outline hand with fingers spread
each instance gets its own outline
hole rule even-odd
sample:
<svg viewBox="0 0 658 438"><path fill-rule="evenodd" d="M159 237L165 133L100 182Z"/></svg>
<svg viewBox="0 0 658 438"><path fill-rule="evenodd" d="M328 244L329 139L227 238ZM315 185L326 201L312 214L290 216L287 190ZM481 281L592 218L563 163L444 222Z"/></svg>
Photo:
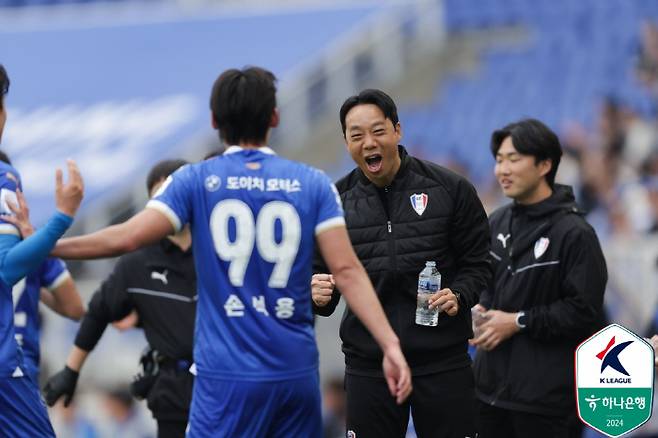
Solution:
<svg viewBox="0 0 658 438"><path fill-rule="evenodd" d="M450 316L454 316L458 313L459 309L459 302L457 297L450 288L446 288L439 291L431 296L428 301L429 305L429 309L434 309L438 307L440 310L446 312L446 314Z"/></svg>
<svg viewBox="0 0 658 438"><path fill-rule="evenodd" d="M7 199L7 204L9 208L14 214L12 215L2 215L0 218L6 222L12 224L17 227L23 239L27 238L34 233L34 228L30 222L29 217L29 209L24 196L21 190L17 188L16 192L16 196L18 204L14 203Z"/></svg>
<svg viewBox="0 0 658 438"><path fill-rule="evenodd" d="M487 351L493 350L501 343L512 336L517 333L520 329L516 322L517 314L498 310L488 310L483 314L485 321L480 326L480 330L481 334L476 338L469 341L470 344L482 348Z"/></svg>
<svg viewBox="0 0 658 438"><path fill-rule="evenodd" d="M69 216L73 217L78 209L83 197L84 187L82 178L76 163L72 160L67 160L67 165L69 177L68 182L64 185L63 178L63 174L61 170L57 168L56 175L56 189L55 194L57 210Z"/></svg>
<svg viewBox="0 0 658 438"><path fill-rule="evenodd" d="M311 283L312 299L316 306L323 307L330 303L335 284L332 274L313 274Z"/></svg>
<svg viewBox="0 0 658 438"><path fill-rule="evenodd" d="M387 348L384 352L383 369L385 378L391 395L396 398L397 404L402 404L412 392L411 372L404 356L398 343Z"/></svg>

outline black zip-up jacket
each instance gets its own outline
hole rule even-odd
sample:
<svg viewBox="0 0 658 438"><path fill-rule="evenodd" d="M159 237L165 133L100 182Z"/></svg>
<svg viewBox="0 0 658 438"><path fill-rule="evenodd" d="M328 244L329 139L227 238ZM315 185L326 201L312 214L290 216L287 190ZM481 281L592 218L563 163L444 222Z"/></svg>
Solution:
<svg viewBox="0 0 658 438"><path fill-rule="evenodd" d="M166 366L161 367L160 373L148 395L148 406L157 420L183 421L187 419L191 398L193 378L185 366L178 370L168 364L192 363L193 337L197 300L196 277L192 248L185 251L166 238L159 242L123 256L118 259L113 271L93 295L89 303L88 311L82 321L75 340L75 345L86 351L92 351L109 323L123 319L133 310L137 310L140 325L150 346L167 358Z"/></svg>
<svg viewBox="0 0 658 438"><path fill-rule="evenodd" d="M573 414L575 407L574 371L574 351L578 344L604 325L603 298L607 277L605 261L596 234L577 207L570 187L556 185L553 193L548 199L533 205L510 204L491 214L491 255L494 277L491 288L482 294L481 303L484 307L509 312L525 311L527 326L491 351L478 350L475 361L476 394L483 402L503 408L546 415L560 415Z"/></svg>
<svg viewBox="0 0 658 438"><path fill-rule="evenodd" d="M400 169L390 186L380 189L369 181L360 169L355 169L336 184L342 200L350 239L373 284L389 321L400 340L402 348L414 375L427 374L467 366L471 363L467 351L467 339L472 336L470 308L479 301L479 294L485 288L490 277L488 258L489 246L489 229L486 214L474 188L466 179L438 165L409 156L403 146L399 146L399 153L402 161ZM449 288L460 293L460 310L453 318L442 312L436 327L419 326L415 322L418 276L427 261L435 261L442 276L442 288ZM358 319L348 308L343 317L340 330L348 373L367 375L381 375L382 353L375 341ZM330 303L321 308L314 306L314 311L324 317L332 314L339 300L339 291L335 290ZM318 257L314 272L327 272L326 267ZM420 195L414 204L412 196L426 194L426 204Z"/></svg>

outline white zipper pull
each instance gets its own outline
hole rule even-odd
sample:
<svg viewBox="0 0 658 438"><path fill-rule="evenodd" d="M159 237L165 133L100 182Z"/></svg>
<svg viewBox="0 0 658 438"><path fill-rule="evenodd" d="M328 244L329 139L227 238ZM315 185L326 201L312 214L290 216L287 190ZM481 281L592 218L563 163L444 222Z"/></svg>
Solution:
<svg viewBox="0 0 658 438"><path fill-rule="evenodd" d="M392 228L391 221L387 221L388 231L390 233L392 232Z"/></svg>

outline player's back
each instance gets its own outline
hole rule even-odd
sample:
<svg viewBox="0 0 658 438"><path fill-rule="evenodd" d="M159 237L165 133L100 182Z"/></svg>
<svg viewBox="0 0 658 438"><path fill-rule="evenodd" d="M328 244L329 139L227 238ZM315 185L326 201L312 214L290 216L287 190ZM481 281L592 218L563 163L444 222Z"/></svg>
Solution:
<svg viewBox="0 0 658 438"><path fill-rule="evenodd" d="M193 244L199 286L199 300L195 338L195 361L199 375L240 380L283 380L317 372L318 355L313 332L310 290L311 266L316 233L324 227L343 221L342 210L333 185L323 173L309 166L278 157L268 148L242 150L233 146L222 156L184 168L175 174L155 202L168 206L173 222L190 222L192 226Z"/></svg>

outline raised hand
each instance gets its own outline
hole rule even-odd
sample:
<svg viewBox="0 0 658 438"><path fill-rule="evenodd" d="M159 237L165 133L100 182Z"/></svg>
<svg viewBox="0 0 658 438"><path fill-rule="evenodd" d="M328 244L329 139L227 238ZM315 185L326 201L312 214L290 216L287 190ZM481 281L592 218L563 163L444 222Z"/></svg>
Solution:
<svg viewBox="0 0 658 438"><path fill-rule="evenodd" d="M67 165L69 177L67 184L63 184L63 173L60 168L56 170L56 187L55 194L57 210L69 216L73 217L77 211L83 197L84 188L83 181L76 163L72 160L67 160Z"/></svg>

